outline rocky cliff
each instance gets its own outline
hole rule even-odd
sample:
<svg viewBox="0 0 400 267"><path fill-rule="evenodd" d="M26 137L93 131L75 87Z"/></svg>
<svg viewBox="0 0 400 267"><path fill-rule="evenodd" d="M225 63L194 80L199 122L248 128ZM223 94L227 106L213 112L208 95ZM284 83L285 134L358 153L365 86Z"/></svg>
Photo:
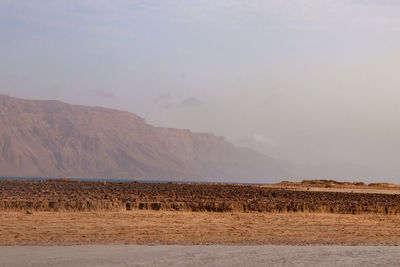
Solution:
<svg viewBox="0 0 400 267"><path fill-rule="evenodd" d="M185 180L259 182L271 182L286 179L285 163L275 160L251 150L236 147L223 138L208 134L193 133L187 130L156 127L148 124L141 118L132 113L97 107L75 106L56 101L39 101L18 99L0 94L0 176L39 177L118 178L170 180Z"/></svg>

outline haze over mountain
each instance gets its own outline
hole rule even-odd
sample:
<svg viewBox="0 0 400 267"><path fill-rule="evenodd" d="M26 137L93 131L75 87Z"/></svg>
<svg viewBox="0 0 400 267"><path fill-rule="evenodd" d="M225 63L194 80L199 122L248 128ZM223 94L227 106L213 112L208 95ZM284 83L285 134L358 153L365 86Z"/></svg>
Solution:
<svg viewBox="0 0 400 267"><path fill-rule="evenodd" d="M234 146L221 137L205 133L193 133L187 130L157 127L147 124L144 119L131 113L98 107L77 106L54 101L23 100L0 94L0 175L5 176L32 177L59 177L104 178L187 180L258 182L272 182L287 178L289 165L282 161L275 160L255 151Z"/></svg>
<svg viewBox="0 0 400 267"><path fill-rule="evenodd" d="M0 93L26 99L54 99L79 105L104 107L132 112L143 118L152 125L210 133L225 137L227 141L237 146L250 148L270 157L287 161L294 165L293 179L322 178L340 180L355 180L400 183L400 125L398 121L400 114L400 76L398 72L400 65L400 1L362 1L358 0L314 1L307 0L289 1L276 0L264 1L125 1L70 0L66 1L6 1L0 1L0 59ZM285 170L292 169L285 164Z"/></svg>

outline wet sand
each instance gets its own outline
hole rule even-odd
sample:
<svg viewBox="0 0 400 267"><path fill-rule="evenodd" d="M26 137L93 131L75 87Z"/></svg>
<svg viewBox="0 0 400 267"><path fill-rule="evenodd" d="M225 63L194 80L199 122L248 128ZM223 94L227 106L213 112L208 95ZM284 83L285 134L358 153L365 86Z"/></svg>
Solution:
<svg viewBox="0 0 400 267"><path fill-rule="evenodd" d="M155 244L193 245L204 244L233 244L237 245L268 244L306 245L313 244L346 245L400 245L400 216L396 215L370 214L362 214L352 215L348 214L314 213L288 213L198 212L147 211L123 211L119 212L35 212L31 214L20 212L0 212L0 245L4 246L17 245L69 245L92 244L140 244L144 245Z"/></svg>
<svg viewBox="0 0 400 267"><path fill-rule="evenodd" d="M59 247L0 247L0 266L133 266L356 266L399 266L400 247L357 247L335 246L277 246L265 245L263 246L81 246Z"/></svg>

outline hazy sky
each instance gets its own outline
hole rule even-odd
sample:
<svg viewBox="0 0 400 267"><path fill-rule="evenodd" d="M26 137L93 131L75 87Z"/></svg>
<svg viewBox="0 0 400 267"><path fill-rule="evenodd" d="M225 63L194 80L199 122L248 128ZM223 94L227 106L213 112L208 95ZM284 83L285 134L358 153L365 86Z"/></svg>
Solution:
<svg viewBox="0 0 400 267"><path fill-rule="evenodd" d="M0 0L0 92L19 97L41 99L56 99L76 104L99 105L131 111L141 116L154 125L183 128L220 135L239 145L252 147L274 157L297 163L318 164L358 164L379 171L384 176L400 179L400 100L400 3L396 1L348 0L248 1L224 0L186 1L70 0L24 1Z"/></svg>

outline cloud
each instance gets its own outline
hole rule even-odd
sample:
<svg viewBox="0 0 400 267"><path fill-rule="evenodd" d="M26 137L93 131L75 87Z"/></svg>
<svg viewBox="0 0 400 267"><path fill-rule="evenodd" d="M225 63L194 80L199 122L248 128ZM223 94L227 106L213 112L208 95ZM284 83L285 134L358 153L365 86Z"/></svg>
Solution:
<svg viewBox="0 0 400 267"><path fill-rule="evenodd" d="M259 144L275 147L279 145L278 144L277 141L262 134L256 133L257 134L253 134L252 139L253 142Z"/></svg>
<svg viewBox="0 0 400 267"><path fill-rule="evenodd" d="M154 104L158 106L160 106L165 109L171 109L175 104L174 105L174 100L171 94L169 93L164 94L160 95L155 98L154 99Z"/></svg>
<svg viewBox="0 0 400 267"><path fill-rule="evenodd" d="M110 92L97 89L89 91L90 95L101 98L111 99L116 98L116 95L114 93Z"/></svg>
<svg viewBox="0 0 400 267"><path fill-rule="evenodd" d="M193 21L215 25L223 25L233 28L243 28L254 27L255 22L258 26L263 25L268 28L277 28L302 29L309 30L331 28L351 28L371 30L400 31L400 18L398 14L400 7L399 3L395 1L331 0L307 0L285 1L280 0L258 1L227 0L221 1L203 0L205 1L185 1L169 3L169 5L162 4L158 5L158 9L168 10L170 16L179 18L184 21Z"/></svg>
<svg viewBox="0 0 400 267"><path fill-rule="evenodd" d="M85 38L101 38L116 47L135 42L142 37L141 32L142 27L136 25L165 24L172 23L196 23L218 27L252 29L256 28L265 29L325 30L330 29L360 29L369 31L383 31L396 32L400 31L400 4L395 1L385 0L381 1L361 0L307 0L285 1L280 0L260 1L227 0L217 1L209 0L195 1L181 1L167 0L163 1L95 0L78 0L64 1L60 0L46 1L26 1L4 0L0 2L0 15L7 24L24 25L27 31L37 34L50 31L59 33L64 36L80 34Z"/></svg>
<svg viewBox="0 0 400 267"><path fill-rule="evenodd" d="M248 135L238 139L233 142L239 146L247 147L268 155L271 155L271 151L274 151L281 148L278 141L263 134L257 133L252 134L254 135Z"/></svg>
<svg viewBox="0 0 400 267"><path fill-rule="evenodd" d="M179 104L179 107L184 108L189 108L196 107L204 105L204 103L202 101L195 97L189 97L185 99Z"/></svg>
<svg viewBox="0 0 400 267"><path fill-rule="evenodd" d="M154 98L154 103L158 104L160 103L171 102L172 100L172 95L169 93L165 93L167 94L163 94L158 96Z"/></svg>
<svg viewBox="0 0 400 267"><path fill-rule="evenodd" d="M189 108L198 107L204 105L204 102L193 96L187 97L183 100L179 100L179 98L175 97L170 93L166 93L158 96L154 99L154 104L161 107L166 109L181 108Z"/></svg>

